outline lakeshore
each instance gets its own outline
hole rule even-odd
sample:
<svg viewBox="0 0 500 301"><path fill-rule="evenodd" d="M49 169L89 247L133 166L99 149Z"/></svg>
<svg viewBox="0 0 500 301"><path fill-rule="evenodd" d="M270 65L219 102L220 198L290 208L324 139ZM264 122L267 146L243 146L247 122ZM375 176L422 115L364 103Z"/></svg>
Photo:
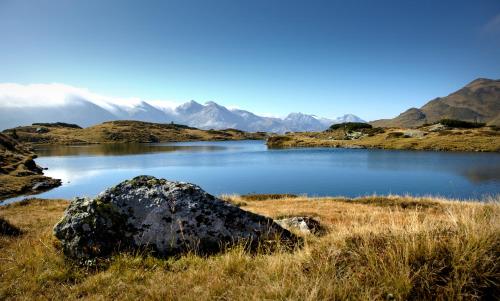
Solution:
<svg viewBox="0 0 500 301"><path fill-rule="evenodd" d="M355 148L409 150L442 151L465 152L500 152L500 131L495 127L484 127L476 129L452 129L430 130L428 128L414 129L392 128L376 128L370 129L364 132L347 133L342 130L316 132L288 133L284 135L276 135L272 136L267 139L267 145L271 148L316 147Z"/></svg>

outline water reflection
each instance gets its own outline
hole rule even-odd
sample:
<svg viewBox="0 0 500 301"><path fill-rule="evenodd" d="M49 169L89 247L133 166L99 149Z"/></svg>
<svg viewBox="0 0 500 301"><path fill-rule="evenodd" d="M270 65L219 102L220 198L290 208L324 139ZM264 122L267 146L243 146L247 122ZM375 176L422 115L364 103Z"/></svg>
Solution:
<svg viewBox="0 0 500 301"><path fill-rule="evenodd" d="M226 147L213 145L182 145L160 144L97 144L85 145L63 146L41 146L34 149L39 156L80 156L84 155L99 156L120 156L142 154L168 152L188 151L191 152L207 152L224 150Z"/></svg>
<svg viewBox="0 0 500 301"><path fill-rule="evenodd" d="M454 153L438 152L383 150L375 150L366 152L367 156L368 167L373 169L384 170L431 170L437 172L447 171L461 175L476 183L492 181L500 181L500 155L492 153L472 153L460 152Z"/></svg>
<svg viewBox="0 0 500 301"><path fill-rule="evenodd" d="M462 174L466 177L472 182L476 183L487 182L500 182L500 167L497 165L492 167L490 166L483 166L471 167L467 169L462 170Z"/></svg>

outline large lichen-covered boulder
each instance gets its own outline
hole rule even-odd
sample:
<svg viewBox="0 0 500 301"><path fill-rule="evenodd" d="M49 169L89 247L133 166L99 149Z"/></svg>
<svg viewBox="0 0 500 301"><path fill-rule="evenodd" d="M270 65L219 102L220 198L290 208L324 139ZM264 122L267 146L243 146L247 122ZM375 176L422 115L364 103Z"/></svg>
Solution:
<svg viewBox="0 0 500 301"><path fill-rule="evenodd" d="M271 219L246 211L212 196L193 184L169 181L148 176L140 176L131 180L127 180L103 192L96 199L77 198L71 203L62 219L54 228L54 234L61 241L65 254L70 257L84 260L109 255L116 251L127 249L138 250L149 250L162 257L189 251L204 253L215 252L226 246L240 242L246 242L248 247L262 242L281 241L291 245L299 240L296 236L281 227Z"/></svg>

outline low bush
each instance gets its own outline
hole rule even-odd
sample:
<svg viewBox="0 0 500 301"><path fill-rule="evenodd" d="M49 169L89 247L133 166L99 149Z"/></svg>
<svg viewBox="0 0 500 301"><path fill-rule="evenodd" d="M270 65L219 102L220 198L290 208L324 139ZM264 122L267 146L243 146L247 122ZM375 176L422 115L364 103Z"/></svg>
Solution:
<svg viewBox="0 0 500 301"><path fill-rule="evenodd" d="M438 122L441 124L451 128L477 128L484 127L486 123L469 122L460 120L450 119L443 119Z"/></svg>
<svg viewBox="0 0 500 301"><path fill-rule="evenodd" d="M211 129L206 131L208 132L206 133L214 135L219 135L224 137L228 137L232 136L231 133L226 132L221 130L217 130Z"/></svg>
<svg viewBox="0 0 500 301"><path fill-rule="evenodd" d="M31 125L36 126L55 127L62 127L78 129L82 129L83 128L76 124L65 123L63 122L57 122L53 123L34 123Z"/></svg>
<svg viewBox="0 0 500 301"><path fill-rule="evenodd" d="M388 138L400 138L404 137L404 133L402 132L392 132L388 134L387 137Z"/></svg>
<svg viewBox="0 0 500 301"><path fill-rule="evenodd" d="M334 124L330 126L329 130L331 131L339 129L343 129L345 131L355 131L363 129L371 129L372 127L373 126L367 123L355 122L348 122L346 123Z"/></svg>
<svg viewBox="0 0 500 301"><path fill-rule="evenodd" d="M282 144L292 140L289 136L272 136L267 138L267 142L268 147L281 147L284 145Z"/></svg>
<svg viewBox="0 0 500 301"><path fill-rule="evenodd" d="M368 135L369 137L376 136L374 135L385 133L385 130L383 128L377 127L376 128L372 128L364 129L362 131L363 133Z"/></svg>
<svg viewBox="0 0 500 301"><path fill-rule="evenodd" d="M6 220L4 218L0 217L0 235L3 236L18 236L22 234L22 231L18 228L11 224Z"/></svg>

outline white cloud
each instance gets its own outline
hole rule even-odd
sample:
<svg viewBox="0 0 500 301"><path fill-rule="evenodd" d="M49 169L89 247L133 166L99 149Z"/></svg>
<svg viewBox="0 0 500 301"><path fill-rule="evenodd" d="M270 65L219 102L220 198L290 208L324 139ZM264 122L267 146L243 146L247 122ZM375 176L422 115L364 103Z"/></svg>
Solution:
<svg viewBox="0 0 500 301"><path fill-rule="evenodd" d="M147 102L151 105L161 110L166 111L172 111L177 107L183 104L182 102L166 100L148 100Z"/></svg>
<svg viewBox="0 0 500 301"><path fill-rule="evenodd" d="M67 96L69 87L61 84L37 84L23 85L12 83L0 83L0 105L6 107L23 107L54 106L63 105L68 101Z"/></svg>
<svg viewBox="0 0 500 301"><path fill-rule="evenodd" d="M58 83L42 84L29 84L25 85L14 83L0 83L0 107L51 107L64 105L78 98L91 102L111 112L115 112L121 109L130 110L136 107L144 101L136 97L123 98L100 95L85 88L80 88ZM150 104L163 110L172 109L179 105L180 103L172 101L153 100L155 101L148 101Z"/></svg>

